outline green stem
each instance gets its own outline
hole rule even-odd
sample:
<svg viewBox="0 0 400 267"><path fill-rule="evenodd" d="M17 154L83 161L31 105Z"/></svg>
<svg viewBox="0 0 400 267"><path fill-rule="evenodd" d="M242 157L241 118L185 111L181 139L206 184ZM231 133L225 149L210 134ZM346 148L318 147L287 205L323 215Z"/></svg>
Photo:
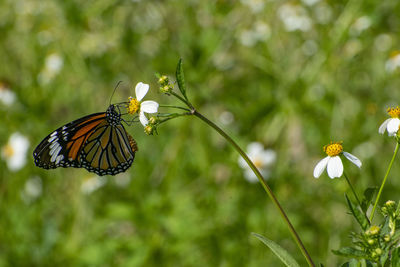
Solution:
<svg viewBox="0 0 400 267"><path fill-rule="evenodd" d="M359 206L361 207L361 203L358 197L354 188L351 183L349 178L348 177L344 171L343 174L344 175L347 182L349 186L350 187L353 194L357 201ZM363 213L365 217L369 223L370 225L370 221L365 213L363 211Z"/></svg>
<svg viewBox="0 0 400 267"><path fill-rule="evenodd" d="M174 108L184 110L189 112L191 111L187 108L178 106L170 105L161 105L160 103L159 107Z"/></svg>
<svg viewBox="0 0 400 267"><path fill-rule="evenodd" d="M263 177L252 161L249 158L246 154L233 139L214 123L199 113L192 107L192 114L200 119L207 124L213 128L232 145L243 158L255 174L263 187L288 226L291 233L293 237L304 256L310 267L311 266L315 266L311 258L301 240L283 209L276 197L269 186L268 186Z"/></svg>
<svg viewBox="0 0 400 267"><path fill-rule="evenodd" d="M396 145L394 153L390 162L387 170L380 188L371 213L370 218L371 223L374 216L375 211L380 198L382 192L390 171L395 158L399 149L399 142L397 142Z"/></svg>
<svg viewBox="0 0 400 267"><path fill-rule="evenodd" d="M348 184L351 189L352 192L357 201L359 206L361 207L361 203L356 193L356 192L353 187L348 177L344 171L343 173Z"/></svg>

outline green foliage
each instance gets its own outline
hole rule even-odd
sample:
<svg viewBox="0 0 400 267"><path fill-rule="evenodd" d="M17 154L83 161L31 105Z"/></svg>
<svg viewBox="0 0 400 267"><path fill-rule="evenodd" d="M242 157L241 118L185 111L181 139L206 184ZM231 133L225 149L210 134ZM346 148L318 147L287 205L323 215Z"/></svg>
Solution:
<svg viewBox="0 0 400 267"><path fill-rule="evenodd" d="M251 232L263 233L286 249L302 267L306 264L279 215L259 185L247 182L238 163L238 155L211 129L196 119L183 117L161 125L156 136L147 136L137 123L126 129L137 141L139 149L132 167L125 174L101 179L82 169L64 168L49 170L35 168L31 154L36 145L50 132L68 122L85 115L106 110L113 90L118 81L123 81L112 98L113 103L124 101L134 93L134 86L140 81L151 84L147 98L165 104L177 104L159 92L155 72L174 77L178 58L184 59L187 94L197 109L228 132L243 148L254 140L277 152L277 163L271 167L268 183L276 194L315 262L323 262L325 266L339 266L345 259L332 254L331 249L351 246L347 233L359 226L346 215L346 203L341 196L350 190L343 178L330 180L325 173L318 179L312 178L312 170L323 155L322 146L336 140L343 140L344 149L358 156L364 162L361 171L344 161L344 167L358 190L379 184L394 147L393 140L377 133L378 126L387 118L385 111L388 106L400 104L400 69L387 69L400 44L400 2L387 0L347 1L209 1L55 0L2 0L0 6L0 82L7 85L17 98L11 106L0 101L0 150L14 132L21 132L30 142L26 164L18 171L10 171L4 158L0 157L0 266L281 266L280 260L256 239L248 237ZM381 199L398 199L400 180L389 178ZM294 20L306 23L296 30L290 22ZM393 165L393 178L399 170L398 158Z"/></svg>
<svg viewBox="0 0 400 267"><path fill-rule="evenodd" d="M334 254L346 257L359 259L359 264L362 261L367 260L373 263L372 266L397 266L399 263L398 253L399 253L397 246L400 239L400 218L399 205L396 205L394 201L387 201L381 209L381 213L383 216L382 222L378 226L374 225L367 229L362 226L363 232L359 233L352 233L353 243L354 247L344 247L338 250L333 250ZM359 221L358 214L352 212L353 215L358 222L362 225ZM354 209L355 207L349 204L349 209ZM352 203L348 199L347 197L348 203Z"/></svg>
<svg viewBox="0 0 400 267"><path fill-rule="evenodd" d="M186 100L187 100L186 92L186 88L184 75L183 66L183 62L180 58L176 69L176 76L178 87L180 91Z"/></svg>
<svg viewBox="0 0 400 267"><path fill-rule="evenodd" d="M262 242L272 250L275 254L286 266L291 267L296 267L300 266L288 252L276 243L271 240L270 240L263 236L256 233L252 233L252 235L259 239Z"/></svg>

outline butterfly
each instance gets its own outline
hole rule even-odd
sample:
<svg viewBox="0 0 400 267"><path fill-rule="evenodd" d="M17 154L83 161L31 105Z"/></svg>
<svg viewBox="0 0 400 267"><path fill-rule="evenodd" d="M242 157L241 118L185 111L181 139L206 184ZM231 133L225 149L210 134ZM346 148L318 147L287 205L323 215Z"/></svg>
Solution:
<svg viewBox="0 0 400 267"><path fill-rule="evenodd" d="M57 129L47 136L43 140L35 149L33 153L34 161L36 166L46 169L53 169L59 167L67 167L84 168L99 175L114 175L126 171L132 164L138 147L135 140L126 131L121 122L122 120L118 105L111 104L105 112L95 113L75 120Z"/></svg>

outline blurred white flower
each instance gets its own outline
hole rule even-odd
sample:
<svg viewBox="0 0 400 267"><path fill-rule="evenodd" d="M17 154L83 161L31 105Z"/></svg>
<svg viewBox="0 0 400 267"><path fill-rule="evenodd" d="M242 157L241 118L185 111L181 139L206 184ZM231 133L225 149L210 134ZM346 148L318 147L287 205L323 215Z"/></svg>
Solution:
<svg viewBox="0 0 400 267"><path fill-rule="evenodd" d="M400 67L400 51L396 51L392 53L390 57L386 62L385 66L386 70L390 73L394 72L396 69Z"/></svg>
<svg viewBox="0 0 400 267"><path fill-rule="evenodd" d="M219 120L223 125L227 125L231 124L234 120L234 117L232 113L228 111L224 111L222 112L221 112L219 116Z"/></svg>
<svg viewBox="0 0 400 267"><path fill-rule="evenodd" d="M327 168L328 176L332 179L337 177L338 178L342 176L343 172L343 165L341 159L339 155L342 154L349 160L358 167L361 168L362 163L357 157L347 152L343 152L343 147L341 142L336 142L325 146L323 148L325 152L328 156L323 159L319 161L314 170L313 174L315 178L319 178L323 171Z"/></svg>
<svg viewBox="0 0 400 267"><path fill-rule="evenodd" d="M149 85L141 82L140 82L136 85L135 90L136 98L130 97L129 96L129 100L128 113L131 114L139 113L139 119L142 125L145 126L148 124L148 120L146 116L145 117L145 113L157 113L159 105L157 102L153 101L145 101L141 102L141 101L147 93L149 89Z"/></svg>
<svg viewBox="0 0 400 267"><path fill-rule="evenodd" d="M278 14L281 20L284 24L286 30L290 32L293 31L299 30L305 32L311 29L312 23L312 21L307 14L307 12L303 7L299 5L289 4L283 4L278 10Z"/></svg>
<svg viewBox="0 0 400 267"><path fill-rule="evenodd" d="M40 73L39 74L38 78L40 83L46 84L50 82L61 70L63 66L64 62L62 57L58 54L56 53L52 53L46 57L44 67Z"/></svg>
<svg viewBox="0 0 400 267"><path fill-rule="evenodd" d="M276 159L276 152L271 149L264 149L264 147L261 143L255 142L251 142L247 147L247 154L250 159L254 164L266 180L270 176L270 172L269 168L275 163ZM246 162L241 156L238 161L240 167L244 169L244 176L249 182L254 183L258 181L258 179Z"/></svg>
<svg viewBox="0 0 400 267"><path fill-rule="evenodd" d="M16 96L14 92L5 84L1 82L0 83L0 102L1 102L6 106L10 106L15 102Z"/></svg>
<svg viewBox="0 0 400 267"><path fill-rule="evenodd" d="M16 132L11 135L7 144L2 147L1 154L2 158L5 160L10 171L17 171L23 167L26 163L26 154L29 147L29 142L27 138L20 133Z"/></svg>
<svg viewBox="0 0 400 267"><path fill-rule="evenodd" d="M351 25L351 26L349 30L350 34L354 36L357 35L358 35L363 31L367 29L371 26L372 23L370 18L367 16L363 16L359 18Z"/></svg>
<svg viewBox="0 0 400 267"><path fill-rule="evenodd" d="M302 2L309 6L311 6L319 2L321 0L302 0Z"/></svg>
<svg viewBox="0 0 400 267"><path fill-rule="evenodd" d="M254 13L258 13L263 10L263 9L265 5L265 1L263 0L241 0L241 3L248 6L251 10Z"/></svg>
<svg viewBox="0 0 400 267"><path fill-rule="evenodd" d="M85 179L81 185L81 192L84 194L90 194L100 188L106 184L107 180L108 179L104 176L90 176L90 177Z"/></svg>
<svg viewBox="0 0 400 267"><path fill-rule="evenodd" d="M125 187L129 185L131 181L131 178L129 174L125 173L121 173L121 174L115 176L114 179L115 184L119 187Z"/></svg>
<svg viewBox="0 0 400 267"><path fill-rule="evenodd" d="M398 107L394 108L389 108L388 107L387 112L391 117L383 122L380 126L378 131L381 135L382 134L387 130L389 136L393 136L398 132L400 124L400 118L399 120L400 114L400 108Z"/></svg>
<svg viewBox="0 0 400 267"><path fill-rule="evenodd" d="M30 177L25 183L25 185L23 191L21 192L21 196L24 201L28 203L32 202L33 201L39 197L42 193L42 179L38 176L32 176L34 177Z"/></svg>
<svg viewBox="0 0 400 267"><path fill-rule="evenodd" d="M257 21L253 26L253 28L249 30L245 30L240 33L239 38L240 42L245 46L249 47L254 46L257 42L261 42L265 41L270 37L271 33L271 31L269 25L262 21Z"/></svg>

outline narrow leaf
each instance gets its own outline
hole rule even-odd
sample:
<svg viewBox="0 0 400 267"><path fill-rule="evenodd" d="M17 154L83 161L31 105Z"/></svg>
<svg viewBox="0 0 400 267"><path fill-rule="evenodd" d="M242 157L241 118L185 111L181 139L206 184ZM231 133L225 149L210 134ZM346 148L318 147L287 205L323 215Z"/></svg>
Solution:
<svg viewBox="0 0 400 267"><path fill-rule="evenodd" d="M391 260L391 266L398 267L400 267L400 247L397 247L394 251L393 249Z"/></svg>
<svg viewBox="0 0 400 267"><path fill-rule="evenodd" d="M357 208L349 199L347 195L345 194L346 199L350 210L353 215L361 227L365 232L369 226L369 222L366 217L364 213Z"/></svg>
<svg viewBox="0 0 400 267"><path fill-rule="evenodd" d="M176 71L176 76L178 87L180 91L186 100L187 100L186 91L185 81L183 69L183 63L182 59L180 59L177 66Z"/></svg>
<svg viewBox="0 0 400 267"><path fill-rule="evenodd" d="M348 247L344 247L338 250L332 250L333 253L337 255L342 256L353 258L356 258L361 259L366 257L367 255L366 253L360 250L354 249L356 248Z"/></svg>
<svg viewBox="0 0 400 267"><path fill-rule="evenodd" d="M372 188L367 188L364 192L364 197L361 204L361 209L365 214L368 209L370 204L377 190L377 188L375 187L370 187Z"/></svg>
<svg viewBox="0 0 400 267"><path fill-rule="evenodd" d="M293 267L298 267L300 266L290 254L284 249L280 246L274 242L268 239L263 236L256 233L252 233L252 235L259 239L262 242L272 250L275 254L286 266Z"/></svg>

